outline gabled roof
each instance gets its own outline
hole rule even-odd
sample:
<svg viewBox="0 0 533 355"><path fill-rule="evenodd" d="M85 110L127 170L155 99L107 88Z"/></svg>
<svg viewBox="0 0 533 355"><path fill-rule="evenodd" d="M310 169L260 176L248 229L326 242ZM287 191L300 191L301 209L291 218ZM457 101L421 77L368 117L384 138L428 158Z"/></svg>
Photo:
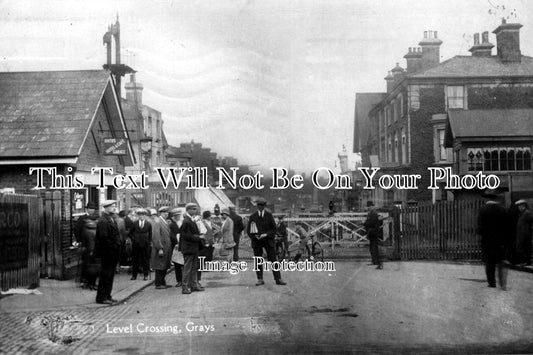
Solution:
<svg viewBox="0 0 533 355"><path fill-rule="evenodd" d="M449 110L448 115L449 122L450 138L456 139L459 138L481 138L512 137L533 137L533 109L502 109L500 110Z"/></svg>
<svg viewBox="0 0 533 355"><path fill-rule="evenodd" d="M455 56L445 61L434 67L411 74L408 78L439 78L472 77L489 77L512 76L516 77L525 76L533 76L533 58L528 56L521 56L521 62L511 63L504 63L496 56L487 57L465 56Z"/></svg>
<svg viewBox="0 0 533 355"><path fill-rule="evenodd" d="M43 158L47 157L62 158L79 156L98 108L107 89L119 113L116 118L118 120L116 129L125 130L125 124L117 100L112 80L108 72L103 70L83 70L81 71L61 71L0 73L0 138L0 159L7 158ZM128 162L132 157L131 142L128 142Z"/></svg>

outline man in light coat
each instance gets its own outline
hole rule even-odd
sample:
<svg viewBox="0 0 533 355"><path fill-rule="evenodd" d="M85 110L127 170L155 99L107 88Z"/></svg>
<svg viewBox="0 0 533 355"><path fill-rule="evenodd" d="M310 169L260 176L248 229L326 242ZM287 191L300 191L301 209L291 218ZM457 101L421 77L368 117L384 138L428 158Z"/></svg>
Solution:
<svg viewBox="0 0 533 355"><path fill-rule="evenodd" d="M151 266L155 271L155 285L156 289L163 289L167 288L165 279L168 268L169 270L172 254L172 247L170 235L170 228L167 221L169 209L170 208L165 206L158 209L159 215L155 217L152 226L152 243Z"/></svg>
<svg viewBox="0 0 533 355"><path fill-rule="evenodd" d="M234 246L235 246L233 230L234 230L234 222L230 217L230 213L228 209L225 208L221 210L222 222L221 230L222 248L225 250L221 250L221 255L229 262L233 262L234 250Z"/></svg>

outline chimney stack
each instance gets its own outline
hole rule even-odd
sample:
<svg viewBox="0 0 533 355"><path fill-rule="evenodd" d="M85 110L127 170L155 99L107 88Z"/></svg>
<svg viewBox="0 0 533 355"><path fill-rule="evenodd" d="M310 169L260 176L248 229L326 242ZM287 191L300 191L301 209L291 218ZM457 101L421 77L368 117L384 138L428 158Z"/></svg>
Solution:
<svg viewBox="0 0 533 355"><path fill-rule="evenodd" d="M394 86L394 78L391 72L389 71L387 76L384 78L386 82L387 88L387 93L390 93L392 90Z"/></svg>
<svg viewBox="0 0 533 355"><path fill-rule="evenodd" d="M141 83L137 83L136 80L135 73L131 73L133 74L130 74L130 82L126 83L125 86L126 95L126 99L131 102L134 102L139 110L142 110L142 94L143 86Z"/></svg>
<svg viewBox="0 0 533 355"><path fill-rule="evenodd" d="M497 54L502 62L521 62L520 39L520 29L523 25L516 23L506 23L506 19L502 19L502 24L492 32L496 35Z"/></svg>
<svg viewBox="0 0 533 355"><path fill-rule="evenodd" d="M416 48L417 47L409 47L408 52L404 57L406 59L407 65L406 71L408 74L413 73L421 69L421 65L422 51L420 47Z"/></svg>
<svg viewBox="0 0 533 355"><path fill-rule="evenodd" d="M438 31L424 31L424 39L418 44L422 47L421 69L427 69L437 65L440 63L440 46L442 42L438 37Z"/></svg>
<svg viewBox="0 0 533 355"><path fill-rule="evenodd" d="M469 50L472 54L473 57L490 57L492 53L492 48L495 46L489 42L488 37L488 31L486 31L482 33L482 41L480 44L480 38L479 33L475 33L474 36L474 44Z"/></svg>

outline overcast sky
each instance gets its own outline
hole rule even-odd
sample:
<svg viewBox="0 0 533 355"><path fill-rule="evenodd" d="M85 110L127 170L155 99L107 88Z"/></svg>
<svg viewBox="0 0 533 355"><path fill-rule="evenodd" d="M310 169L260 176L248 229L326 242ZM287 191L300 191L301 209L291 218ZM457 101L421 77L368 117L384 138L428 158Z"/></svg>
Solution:
<svg viewBox="0 0 533 355"><path fill-rule="evenodd" d="M308 0L170 1L154 0L132 1L42 1L0 0L0 71L100 69L107 57L101 38L118 13L120 17L122 47L126 62L138 71L137 80L144 85L143 102L163 113L165 131L169 143L175 145L193 140L211 148L221 156L232 155L244 164L289 167L298 171L310 171L322 166L332 167L343 145L352 151L355 92L384 92L386 73L398 62L405 68L404 55L422 39L424 30L437 31L442 41L441 60L458 55L469 55L473 33L489 30L491 43L495 44L494 30L501 22L501 17L509 17L508 22L521 22L521 50L524 55L533 55L533 1L503 0L394 1L390 0Z"/></svg>

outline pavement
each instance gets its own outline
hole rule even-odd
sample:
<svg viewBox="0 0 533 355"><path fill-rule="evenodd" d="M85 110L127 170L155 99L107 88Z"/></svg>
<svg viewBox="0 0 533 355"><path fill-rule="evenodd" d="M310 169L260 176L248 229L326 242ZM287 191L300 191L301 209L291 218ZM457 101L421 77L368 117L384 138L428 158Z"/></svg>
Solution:
<svg viewBox="0 0 533 355"><path fill-rule="evenodd" d="M68 308L70 309L81 308L96 308L107 307L107 305L95 303L96 291L81 288L79 283L75 279L67 280L57 280L44 278L40 280L40 285L37 289L40 294L19 294L3 295L0 299L0 313L11 313L23 311L50 311ZM115 275L113 287L112 297L120 302L124 302L133 295L154 283L154 275L152 272L152 279L144 281L142 276L137 278L137 280L130 280L131 276L124 268L120 273Z"/></svg>

